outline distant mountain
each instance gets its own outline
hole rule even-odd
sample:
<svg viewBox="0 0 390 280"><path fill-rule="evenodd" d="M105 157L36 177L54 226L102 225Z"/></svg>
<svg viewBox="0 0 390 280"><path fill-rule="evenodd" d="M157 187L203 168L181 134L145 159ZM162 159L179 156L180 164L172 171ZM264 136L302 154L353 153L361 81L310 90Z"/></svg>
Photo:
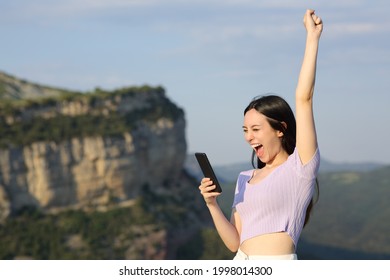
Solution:
<svg viewBox="0 0 390 280"><path fill-rule="evenodd" d="M350 163L346 162L340 163L335 163L322 158L321 160L320 171L321 173L326 172L334 172L351 171L362 172L367 171L371 171L385 166L384 164L372 162L366 162Z"/></svg>

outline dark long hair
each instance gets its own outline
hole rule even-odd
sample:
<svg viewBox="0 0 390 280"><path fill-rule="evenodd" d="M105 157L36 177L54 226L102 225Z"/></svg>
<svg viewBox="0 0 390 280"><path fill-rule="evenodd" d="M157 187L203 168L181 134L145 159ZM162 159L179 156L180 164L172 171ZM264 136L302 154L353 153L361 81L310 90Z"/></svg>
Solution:
<svg viewBox="0 0 390 280"><path fill-rule="evenodd" d="M276 130L283 132L282 140L282 146L286 152L290 155L293 153L296 146L296 122L294 114L290 106L282 97L275 95L267 95L258 97L251 101L244 111L244 116L249 110L254 109L265 116L271 127ZM306 210L304 226L308 223L311 211L314 205L319 199L319 184L316 178L316 194L310 202ZM254 168L262 169L265 165L256 155L254 151L252 153L252 164Z"/></svg>

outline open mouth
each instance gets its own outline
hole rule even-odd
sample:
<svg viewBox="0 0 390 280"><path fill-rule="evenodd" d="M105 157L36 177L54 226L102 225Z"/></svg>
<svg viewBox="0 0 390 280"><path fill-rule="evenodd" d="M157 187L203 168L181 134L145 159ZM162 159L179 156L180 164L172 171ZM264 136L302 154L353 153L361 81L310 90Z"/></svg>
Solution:
<svg viewBox="0 0 390 280"><path fill-rule="evenodd" d="M263 156L264 152L263 145L261 144L255 144L251 145L253 149L254 149L257 156L258 158L259 156L259 158Z"/></svg>
<svg viewBox="0 0 390 280"><path fill-rule="evenodd" d="M260 144L254 144L252 145L251 145L254 150L256 151L264 146Z"/></svg>

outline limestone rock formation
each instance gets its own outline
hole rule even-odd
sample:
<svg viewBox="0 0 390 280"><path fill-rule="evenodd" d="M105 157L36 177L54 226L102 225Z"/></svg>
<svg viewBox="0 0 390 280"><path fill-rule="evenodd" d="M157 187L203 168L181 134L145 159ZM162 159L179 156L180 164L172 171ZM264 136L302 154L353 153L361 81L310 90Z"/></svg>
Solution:
<svg viewBox="0 0 390 280"><path fill-rule="evenodd" d="M77 208L102 207L115 203L121 203L135 198L141 194L143 188L148 187L160 193L180 185L186 153L185 126L184 112L168 99L161 87L153 88L145 86L137 88L126 88L111 92L77 93L69 93L64 97L59 89L57 95L38 99L26 99L23 103L19 102L0 105L0 169L0 218L5 218L11 213L27 207L36 207L46 210L73 207ZM29 96L28 93L16 92L21 89L29 91L34 87L11 77L3 74L0 78L0 86L3 90L3 94L13 88L13 96Z"/></svg>

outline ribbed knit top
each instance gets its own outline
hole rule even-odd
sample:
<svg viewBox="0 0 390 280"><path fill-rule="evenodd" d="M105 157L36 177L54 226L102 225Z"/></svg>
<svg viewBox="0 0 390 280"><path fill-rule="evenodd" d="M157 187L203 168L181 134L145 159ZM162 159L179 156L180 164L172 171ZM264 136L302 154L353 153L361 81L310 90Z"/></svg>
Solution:
<svg viewBox="0 0 390 280"><path fill-rule="evenodd" d="M237 180L235 194L233 204L240 217L242 226L240 237L240 244L249 239L264 234L279 232L286 232L292 238L296 249L303 226L306 213L306 209L312 198L314 193L315 181L318 172L320 161L320 153L318 148L314 156L307 164L303 165L295 148L294 152L288 158L285 162L273 170L270 174L257 184L253 184L248 183L253 176L254 170L250 170L241 172Z"/></svg>

